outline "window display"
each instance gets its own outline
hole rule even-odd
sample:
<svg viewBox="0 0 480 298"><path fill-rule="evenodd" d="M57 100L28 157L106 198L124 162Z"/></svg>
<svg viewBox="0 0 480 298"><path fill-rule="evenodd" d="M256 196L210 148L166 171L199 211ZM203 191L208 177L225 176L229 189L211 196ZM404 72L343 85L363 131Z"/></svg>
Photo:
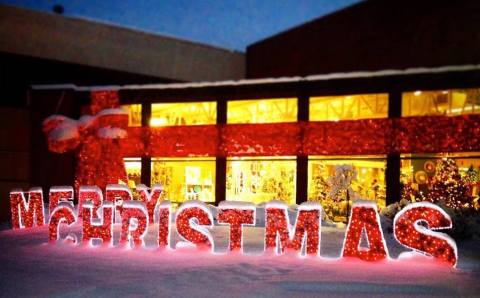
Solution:
<svg viewBox="0 0 480 298"><path fill-rule="evenodd" d="M200 157L198 158L152 158L151 167L151 185L156 184L162 184L164 191L161 197L167 199L176 204L186 201L193 200L199 200L213 203L215 200L215 158L208 158Z"/></svg>
<svg viewBox="0 0 480 298"><path fill-rule="evenodd" d="M329 121L350 120L374 118L384 118L388 117L388 94L364 94L360 95L345 95L333 96L311 97L309 110L310 114L309 119L312 121Z"/></svg>
<svg viewBox="0 0 480 298"><path fill-rule="evenodd" d="M128 181L128 185L131 189L135 189L137 184L141 184L141 158L124 158L124 160Z"/></svg>
<svg viewBox="0 0 480 298"><path fill-rule="evenodd" d="M412 201L423 201L425 200L435 202L441 201L450 208L454 209L458 209L474 207L478 208L478 204L480 181L479 177L480 165L480 153L475 152L471 153L415 154L402 155L401 170L402 198Z"/></svg>
<svg viewBox="0 0 480 298"><path fill-rule="evenodd" d="M437 115L454 116L464 114L480 114L480 88L476 88L474 89L458 89L450 90L428 91L424 91L406 92L402 94L402 116L426 116Z"/></svg>
<svg viewBox="0 0 480 298"><path fill-rule="evenodd" d="M267 202L274 199L282 201L288 204L294 204L296 193L296 161L295 157L251 157L247 158L231 158L227 159L226 195L226 199L230 201L245 201L257 204Z"/></svg>
<svg viewBox="0 0 480 298"><path fill-rule="evenodd" d="M216 102L183 102L179 103L158 103L152 104L152 112L150 122L150 126L154 127L163 126L193 125L199 125L216 124L216 119L217 107Z"/></svg>
<svg viewBox="0 0 480 298"><path fill-rule="evenodd" d="M386 161L384 157L380 156L361 156L353 158L345 157L310 156L308 164L308 201L319 201L322 205L327 215L331 220L338 221L346 221L353 200L358 199L365 199L375 201L380 209L385 207L386 198L385 195L385 177Z"/></svg>
<svg viewBox="0 0 480 298"><path fill-rule="evenodd" d="M284 98L282 99L272 99L250 100L242 100L228 101L227 106L227 123L231 124L240 123L270 123L293 122L297 121L297 98Z"/></svg>
<svg viewBox="0 0 480 298"><path fill-rule="evenodd" d="M140 104L133 104L129 105L123 105L120 107L128 112L128 126L134 127L138 127L142 125L142 105Z"/></svg>

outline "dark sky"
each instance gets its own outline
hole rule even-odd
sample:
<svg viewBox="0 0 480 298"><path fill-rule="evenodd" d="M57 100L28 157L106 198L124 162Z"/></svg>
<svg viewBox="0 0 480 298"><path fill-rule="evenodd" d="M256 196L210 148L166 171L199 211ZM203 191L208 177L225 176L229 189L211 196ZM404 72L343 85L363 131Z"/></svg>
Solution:
<svg viewBox="0 0 480 298"><path fill-rule="evenodd" d="M57 4L64 6L66 16L94 19L147 31L205 43L226 48L244 51L247 45L318 17L358 2L360 0L194 0L126 0L122 1L104 0L0 0L1 3L46 11L52 11L52 7Z"/></svg>

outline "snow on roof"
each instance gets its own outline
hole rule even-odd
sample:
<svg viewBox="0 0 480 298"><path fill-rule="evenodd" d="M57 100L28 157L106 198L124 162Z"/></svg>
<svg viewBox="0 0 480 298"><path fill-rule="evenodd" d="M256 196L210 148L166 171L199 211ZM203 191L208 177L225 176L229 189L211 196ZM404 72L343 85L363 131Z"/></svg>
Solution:
<svg viewBox="0 0 480 298"><path fill-rule="evenodd" d="M471 64L467 65L449 66L434 67L410 68L402 70L359 71L355 72L337 73L311 75L303 77L298 76L292 77L249 79L206 82L174 83L135 85L126 85L120 86L116 85L106 86L77 86L73 84L43 85L31 85L32 89L37 90L68 89L72 89L78 91L122 90L161 89L173 89L196 88L209 87L232 86L264 84L279 83L287 83L305 81L322 81L340 79L365 78L390 76L397 75L408 75L451 72L458 72L476 70L480 70L480 64Z"/></svg>

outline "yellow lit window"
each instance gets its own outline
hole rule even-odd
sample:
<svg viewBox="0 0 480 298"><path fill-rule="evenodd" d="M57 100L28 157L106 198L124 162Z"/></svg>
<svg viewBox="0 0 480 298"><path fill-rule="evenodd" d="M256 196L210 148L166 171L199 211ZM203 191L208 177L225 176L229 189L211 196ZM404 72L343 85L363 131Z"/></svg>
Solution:
<svg viewBox="0 0 480 298"><path fill-rule="evenodd" d="M313 201L317 201L321 203L329 219L336 221L346 221L348 211L353 199L363 199L376 201L379 209L385 207L386 197L385 171L386 167L386 161L383 157L367 156L360 156L353 159L343 156L338 157L316 156L310 156L308 164L308 200Z"/></svg>
<svg viewBox="0 0 480 298"><path fill-rule="evenodd" d="M232 201L244 201L251 202L256 204L270 201L274 199L283 201L290 205L295 203L296 189L296 161L295 157L286 157L282 158L278 157L250 157L248 158L228 158L227 163L226 199Z"/></svg>
<svg viewBox="0 0 480 298"><path fill-rule="evenodd" d="M128 182L128 186L133 189L137 187L135 186L141 183L141 158L124 158L124 161L127 174Z"/></svg>
<svg viewBox="0 0 480 298"><path fill-rule="evenodd" d="M236 123L268 123L291 122L297 121L297 98L285 98L283 99L272 99L250 100L242 100L228 101L227 106L227 123L235 124Z"/></svg>
<svg viewBox="0 0 480 298"><path fill-rule="evenodd" d="M150 122L150 126L166 126L189 125L199 125L216 124L216 117L217 109L216 102L183 102L181 103L162 103L152 104L152 112Z"/></svg>
<svg viewBox="0 0 480 298"><path fill-rule="evenodd" d="M164 197L174 203L178 204L190 200L200 200L206 202L215 202L215 158L202 158L153 158L151 165L151 184L161 184L164 189Z"/></svg>
<svg viewBox="0 0 480 298"><path fill-rule="evenodd" d="M128 111L129 121L128 126L130 126L137 127L142 125L142 105L140 104L133 104L129 105L122 105L121 108L127 111Z"/></svg>
<svg viewBox="0 0 480 298"><path fill-rule="evenodd" d="M310 97L309 118L312 121L329 121L350 120L374 118L384 118L388 117L388 94L365 94L361 95L346 95L334 96Z"/></svg>
<svg viewBox="0 0 480 298"><path fill-rule="evenodd" d="M406 92L402 94L402 116L416 116L439 115L452 116L464 114L476 114L480 113L480 88L474 89L441 90L437 91L424 91Z"/></svg>

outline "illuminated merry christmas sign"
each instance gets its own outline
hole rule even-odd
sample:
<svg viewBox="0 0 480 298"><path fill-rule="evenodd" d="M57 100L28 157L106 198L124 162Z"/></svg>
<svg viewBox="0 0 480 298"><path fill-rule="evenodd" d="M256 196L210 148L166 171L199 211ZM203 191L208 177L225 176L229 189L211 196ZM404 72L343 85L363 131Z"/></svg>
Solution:
<svg viewBox="0 0 480 298"><path fill-rule="evenodd" d="M214 215L211 208L201 201L189 201L182 204L174 214L170 201L158 202L163 189L158 184L150 190L142 185L136 188L139 200L134 200L131 190L126 185L107 185L104 198L101 188L94 186L80 186L78 192L78 204L76 208L73 203L74 193L73 187L51 187L49 194L49 216L48 225L50 242L54 243L60 240L59 228L64 224L71 226L79 222L82 226L81 243L92 245L92 239L100 239L104 245L113 246L113 226L118 222L121 228L119 245L131 248L145 245L144 240L148 227L157 224L156 243L159 248L174 248L171 244L171 232L175 228L181 238L189 243L213 252L215 244L210 230L214 224ZM423 202L409 205L395 215L393 223L394 238L401 244L416 252L430 256L454 266L457 262L457 247L455 241L445 234L433 230L452 228L452 220L444 210L434 204ZM265 226L264 249L282 255L287 249L303 254L320 256L320 244L322 213L321 204L314 202L306 202L298 206L295 222L290 223L288 215L288 207L284 202L272 201L265 205ZM344 240L341 256L358 258L367 261L379 261L390 258L383 234L377 208L374 202L360 201L353 204ZM41 188L32 188L27 192L13 190L10 194L10 200L13 228L18 229L45 225L43 194ZM217 223L230 227L229 251L239 250L243 252L243 227L256 225L256 208L253 204L241 202L222 202L218 208ZM359 246L363 232L368 242L368 248Z"/></svg>

